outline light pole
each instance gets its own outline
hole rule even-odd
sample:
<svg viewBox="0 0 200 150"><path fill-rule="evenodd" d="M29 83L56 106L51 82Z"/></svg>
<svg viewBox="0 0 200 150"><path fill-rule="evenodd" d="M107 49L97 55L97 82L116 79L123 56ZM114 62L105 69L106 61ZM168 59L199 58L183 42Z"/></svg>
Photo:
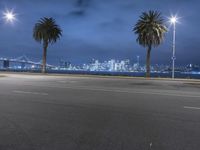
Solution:
<svg viewBox="0 0 200 150"><path fill-rule="evenodd" d="M3 17L2 17L5 21L7 23L11 23L12 24L16 19L16 14L11 10L12 11L7 10L3 12ZM9 60L5 60L4 59L3 64L5 68L9 68Z"/></svg>
<svg viewBox="0 0 200 150"><path fill-rule="evenodd" d="M172 79L176 78L175 77L175 61L176 57L175 57L176 43L176 28L177 18L176 17L172 17L171 16L170 21L173 25L173 44L172 49L173 47L172 61Z"/></svg>

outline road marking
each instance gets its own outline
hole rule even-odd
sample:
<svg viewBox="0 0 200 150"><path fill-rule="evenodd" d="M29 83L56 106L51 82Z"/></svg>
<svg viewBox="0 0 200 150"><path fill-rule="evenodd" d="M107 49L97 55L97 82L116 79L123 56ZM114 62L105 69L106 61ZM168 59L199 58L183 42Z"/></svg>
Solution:
<svg viewBox="0 0 200 150"><path fill-rule="evenodd" d="M69 89L76 89L83 90L98 91L109 92L124 93L137 94L141 94L156 95L167 96L182 97L196 98L200 98L200 95L190 95L182 93L178 94L174 93L169 93L165 91L159 91L161 92L153 91L141 91L137 90L121 89L105 89L107 88L103 89L98 87L90 87L92 88L85 86L77 86L65 87L49 86L45 86L48 87L54 88Z"/></svg>
<svg viewBox="0 0 200 150"><path fill-rule="evenodd" d="M59 83L77 83L77 81L56 81Z"/></svg>
<svg viewBox="0 0 200 150"><path fill-rule="evenodd" d="M191 109L200 110L200 107L196 107L184 106L185 109Z"/></svg>
<svg viewBox="0 0 200 150"><path fill-rule="evenodd" d="M152 141L149 146L150 146L150 149L152 149Z"/></svg>
<svg viewBox="0 0 200 150"><path fill-rule="evenodd" d="M37 92L23 91L14 90L13 92L19 94L27 94L38 95L42 95L47 96L49 94L47 93L43 93Z"/></svg>
<svg viewBox="0 0 200 150"><path fill-rule="evenodd" d="M46 85L35 85L33 86L40 87L54 88L63 89L72 89L76 90L74 89L85 90L95 91L110 92L122 93L137 94L142 94L153 95L170 96L178 97L193 98L200 98L200 95L195 93L190 93L180 92L176 94L177 93L171 93L170 91L162 90L164 91L160 90L151 90L153 91L148 90L148 91L132 89L125 89L111 88L107 88L107 90L105 86L105 88L100 87L96 87L80 86L62 86ZM30 85L28 86L32 86L34 85Z"/></svg>

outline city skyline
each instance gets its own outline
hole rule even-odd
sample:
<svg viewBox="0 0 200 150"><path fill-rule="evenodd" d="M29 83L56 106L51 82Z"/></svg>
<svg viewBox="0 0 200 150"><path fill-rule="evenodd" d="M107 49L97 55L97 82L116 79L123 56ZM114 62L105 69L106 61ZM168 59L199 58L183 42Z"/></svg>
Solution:
<svg viewBox="0 0 200 150"><path fill-rule="evenodd" d="M61 59L67 60L75 64L80 64L89 62L93 58L103 61L111 58L118 59L127 59L134 60L136 55L140 55L141 59L141 62L145 63L145 58L146 50L135 42L136 37L132 31L132 28L136 22L141 12L151 9L161 10L167 22L167 17L173 14L178 14L180 17L180 24L177 25L177 65L193 63L194 64L200 64L199 55L199 48L198 41L200 38L198 34L194 34L197 29L200 22L196 20L198 8L196 4L200 2L193 0L192 2L184 1L179 1L174 4L173 1L166 1L166 3L153 1L154 2L136 1L132 2L131 0L119 1L99 1L95 0L67 1L61 0L57 1L51 0L46 3L43 1L37 1L37 3L29 2L23 0L19 2L15 0L5 1L4 0L0 2L0 10L3 11L8 8L13 9L17 14L17 20L14 24L10 25L1 22L0 26L1 34L0 46L0 57L15 57L25 54L36 61L41 60L42 49L40 45L33 40L32 35L32 30L36 21L45 16L54 17L63 30L63 36L59 42L49 48L48 55L48 63L55 64ZM171 59L172 49L171 45L172 41L172 29L170 28L162 45L152 51L152 64L171 64ZM37 7L40 5L45 5L45 7Z"/></svg>
<svg viewBox="0 0 200 150"><path fill-rule="evenodd" d="M145 64L140 62L140 56L137 56L134 62L128 59L122 59L120 60L116 59L112 59L101 61L94 59L90 60L90 62L77 65L65 60L60 60L58 65L55 65L47 64L48 71L53 72L59 72L78 71L93 72L119 72L123 73L132 72L145 73L146 71L146 66ZM24 54L23 56L16 58L0 58L0 68L1 70L20 71L37 71L41 70L42 62L43 61L37 62L35 62L26 56ZM186 73L191 75L194 74L200 74L200 65L196 64L189 64L185 65L177 65L175 69L177 73ZM152 64L151 67L151 72L154 73L170 74L171 70L171 65L167 64Z"/></svg>

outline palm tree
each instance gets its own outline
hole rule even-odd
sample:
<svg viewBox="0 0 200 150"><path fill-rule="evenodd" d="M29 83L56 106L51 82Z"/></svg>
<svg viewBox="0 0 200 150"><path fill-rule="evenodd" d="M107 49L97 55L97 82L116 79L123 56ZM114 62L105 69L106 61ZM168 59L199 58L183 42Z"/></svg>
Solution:
<svg viewBox="0 0 200 150"><path fill-rule="evenodd" d="M164 24L164 20L160 12L151 10L148 12L143 12L138 21L133 29L134 33L138 35L137 40L138 43L144 47L147 48L146 65L146 77L150 77L150 59L152 47L156 47L160 45L162 43L164 36L165 32L167 32L167 29L165 25Z"/></svg>
<svg viewBox="0 0 200 150"><path fill-rule="evenodd" d="M35 25L33 31L33 36L36 41L42 43L43 45L43 52L42 73L45 73L46 71L46 65L47 49L49 44L52 44L56 42L62 35L62 31L60 27L58 26L53 18L49 18L45 17L43 18L41 18Z"/></svg>

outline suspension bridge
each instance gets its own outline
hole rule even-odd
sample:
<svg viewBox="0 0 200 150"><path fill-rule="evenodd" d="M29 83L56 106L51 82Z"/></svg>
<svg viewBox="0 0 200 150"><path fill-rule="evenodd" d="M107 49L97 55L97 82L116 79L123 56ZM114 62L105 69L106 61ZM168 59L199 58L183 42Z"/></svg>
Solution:
<svg viewBox="0 0 200 150"><path fill-rule="evenodd" d="M36 67L39 68L42 66L42 61L38 62L31 61L26 55L21 56L16 58L8 58L2 57L0 58L0 62L2 62L3 68L6 69L10 68L10 64L13 63L21 64L20 65L22 69L24 69L26 65L31 65ZM47 64L46 67L49 68L54 68L55 66Z"/></svg>

